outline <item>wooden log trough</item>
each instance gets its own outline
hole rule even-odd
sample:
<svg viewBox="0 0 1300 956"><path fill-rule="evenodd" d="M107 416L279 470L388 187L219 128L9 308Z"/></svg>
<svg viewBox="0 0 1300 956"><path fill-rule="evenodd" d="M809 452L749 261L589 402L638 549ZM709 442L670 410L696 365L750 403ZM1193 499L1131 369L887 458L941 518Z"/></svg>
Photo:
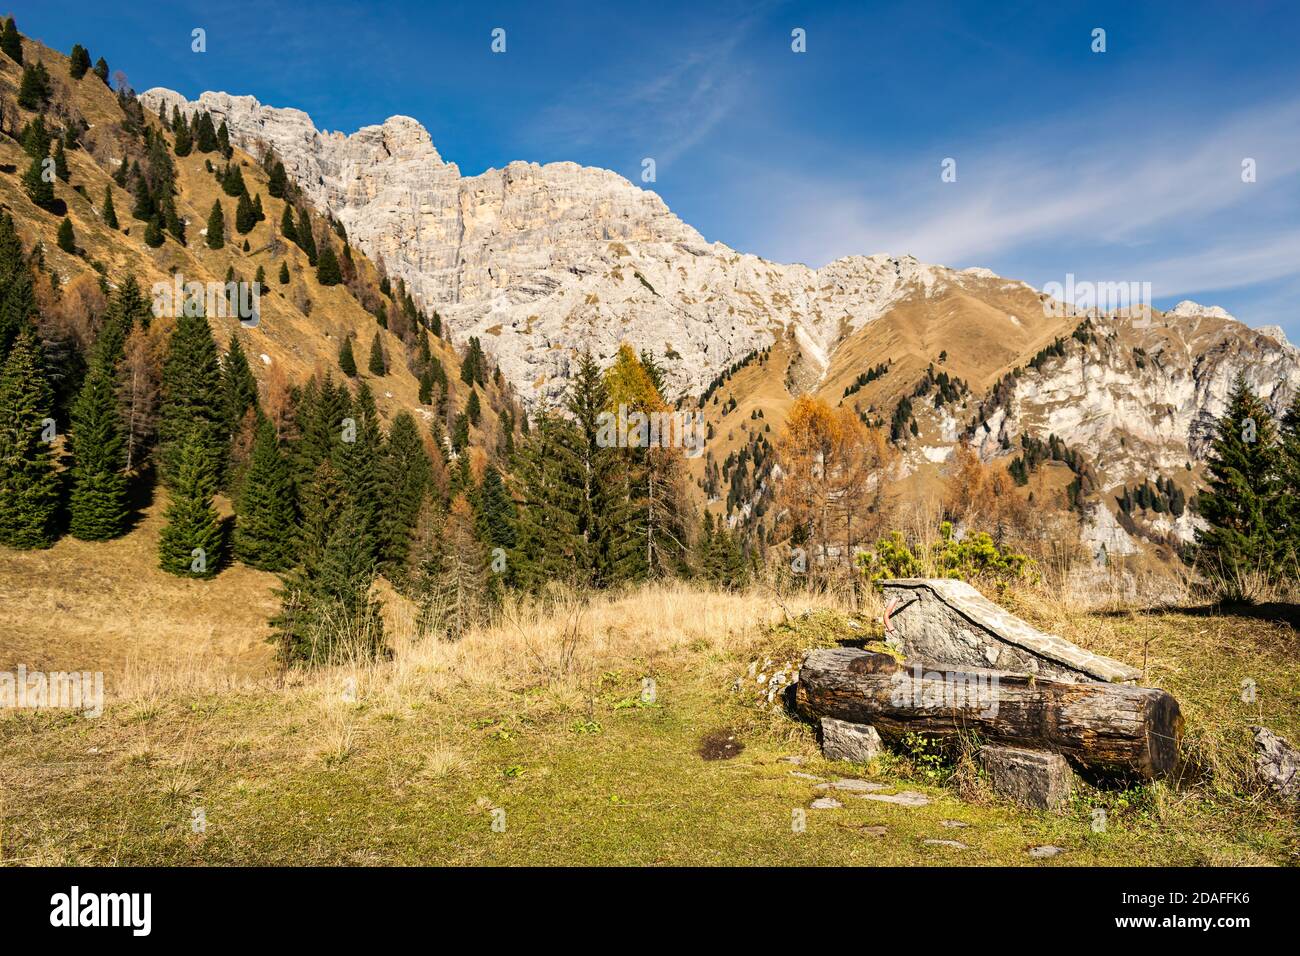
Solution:
<svg viewBox="0 0 1300 956"><path fill-rule="evenodd" d="M976 737L985 742L1062 754L1074 764L1097 772L1132 774L1152 780L1174 767L1182 724L1179 706L1173 696L1162 690L1099 681L1069 682L960 665L900 662L888 654L845 648L810 651L801 664L796 691L796 708L808 719L824 717L873 727L886 742L897 742L910 732L947 740L963 736Z"/></svg>

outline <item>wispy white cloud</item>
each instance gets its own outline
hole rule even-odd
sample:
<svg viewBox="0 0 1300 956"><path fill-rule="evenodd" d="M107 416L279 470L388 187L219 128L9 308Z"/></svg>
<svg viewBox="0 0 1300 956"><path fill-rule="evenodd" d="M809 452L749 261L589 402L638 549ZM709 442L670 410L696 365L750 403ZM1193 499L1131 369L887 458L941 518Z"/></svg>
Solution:
<svg viewBox="0 0 1300 956"><path fill-rule="evenodd" d="M587 81L541 112L535 124L535 137L573 148L598 144L605 148L627 147L639 157L653 157L659 167L670 165L707 137L744 98L748 71L737 51L752 22L744 21L711 35L706 42L635 62L626 62Z"/></svg>

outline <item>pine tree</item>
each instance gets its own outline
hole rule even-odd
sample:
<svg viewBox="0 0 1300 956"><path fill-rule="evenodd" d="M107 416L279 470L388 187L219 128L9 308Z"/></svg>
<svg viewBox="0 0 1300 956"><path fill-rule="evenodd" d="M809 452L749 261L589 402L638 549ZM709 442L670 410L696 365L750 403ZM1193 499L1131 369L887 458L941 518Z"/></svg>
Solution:
<svg viewBox="0 0 1300 956"><path fill-rule="evenodd" d="M58 484L48 434L52 396L45 375L40 343L32 326L25 321L9 349L0 374L0 544L22 549L45 548L53 542L58 501Z"/></svg>
<svg viewBox="0 0 1300 956"><path fill-rule="evenodd" d="M431 370L425 369L421 374L419 378L418 391L418 400L423 405L428 405L432 404L433 394L433 376Z"/></svg>
<svg viewBox="0 0 1300 956"><path fill-rule="evenodd" d="M1280 486L1278 491L1279 531L1278 566L1282 575L1288 575L1293 579L1300 578L1300 391L1297 392L1282 421L1280 432Z"/></svg>
<svg viewBox="0 0 1300 956"><path fill-rule="evenodd" d="M17 234L12 217L7 211L0 211L0 365L2 365L12 343L22 329L26 328L37 312L31 272L26 259L21 241Z"/></svg>
<svg viewBox="0 0 1300 956"><path fill-rule="evenodd" d="M68 182L70 178L70 172L68 164L63 140L59 139L55 145L55 149L53 158L54 162L55 173L58 179L64 182Z"/></svg>
<svg viewBox="0 0 1300 956"><path fill-rule="evenodd" d="M48 156L52 140L43 117L38 115L25 125L20 136L20 142L25 153L30 157L43 160Z"/></svg>
<svg viewBox="0 0 1300 956"><path fill-rule="evenodd" d="M219 200L214 202L208 221L206 242L210 249L220 249L224 247L224 232L225 228L223 211Z"/></svg>
<svg viewBox="0 0 1300 956"><path fill-rule="evenodd" d="M481 403L476 389L471 386L470 395L467 401L465 413L470 424L476 427L480 424L481 418Z"/></svg>
<svg viewBox="0 0 1300 956"><path fill-rule="evenodd" d="M346 503L331 526L331 532L318 557L289 573L279 591L281 610L271 622L280 657L286 664L326 664L377 657L385 652L383 623L380 604L369 595L376 576L373 554L368 553L359 533L363 518L351 503Z"/></svg>
<svg viewBox="0 0 1300 956"><path fill-rule="evenodd" d="M106 60L101 56L96 62L93 72L105 85L108 85L109 79L109 66Z"/></svg>
<svg viewBox="0 0 1300 956"><path fill-rule="evenodd" d="M3 29L0 33L0 50L19 64L23 64L23 54L22 41L13 17L8 17L4 24Z"/></svg>
<svg viewBox="0 0 1300 956"><path fill-rule="evenodd" d="M101 218L107 227L115 230L119 228L119 224L113 202L111 186L106 186L104 202L101 211Z"/></svg>
<svg viewBox="0 0 1300 956"><path fill-rule="evenodd" d="M480 539L490 548L513 549L516 543L515 528L516 516L515 507L499 471L494 464L489 464L484 470L478 493L478 531Z"/></svg>
<svg viewBox="0 0 1300 956"><path fill-rule="evenodd" d="M287 240L298 244L298 239L292 211L292 206L286 204L283 212L281 226L281 233Z"/></svg>
<svg viewBox="0 0 1300 956"><path fill-rule="evenodd" d="M300 247L308 257L309 264L315 267L317 263L317 247L310 219L305 209L299 209L298 223L295 230L296 240Z"/></svg>
<svg viewBox="0 0 1300 956"><path fill-rule="evenodd" d="M357 374L357 368L353 352L351 335L347 335L344 339L340 347L338 363L340 368L345 375L350 378L355 378Z"/></svg>
<svg viewBox="0 0 1300 956"><path fill-rule="evenodd" d="M221 365L221 396L223 433L230 435L235 434L248 411L258 408L257 384L237 334L232 332L227 350Z"/></svg>
<svg viewBox="0 0 1300 956"><path fill-rule="evenodd" d="M269 175L268 192L273 198L284 198L287 190L287 180L286 171L283 163L277 160L273 165Z"/></svg>
<svg viewBox="0 0 1300 956"><path fill-rule="evenodd" d="M1242 376L1237 376L1226 413L1216 422L1215 435L1206 464L1208 487L1199 495L1199 510L1208 527L1197 532L1199 565L1222 583L1228 599L1249 598L1246 582L1253 575L1268 576L1275 572L1274 563L1278 548L1277 532L1279 527L1278 493L1282 463L1272 418ZM1149 488L1143 485L1143 496L1149 496Z"/></svg>
<svg viewBox="0 0 1300 956"><path fill-rule="evenodd" d="M241 234L248 234L256 224L256 216L254 208L246 192L240 196L237 206L235 223L237 231Z"/></svg>
<svg viewBox="0 0 1300 956"><path fill-rule="evenodd" d="M24 109L34 111L43 109L49 98L51 90L49 75L42 63L38 62L24 67L21 78L19 91L17 97L18 105Z"/></svg>
<svg viewBox="0 0 1300 956"><path fill-rule="evenodd" d="M211 578L218 571L221 562L222 529L220 519L213 505L215 478L208 449L199 430L195 429L189 433L180 449L173 475L171 501L165 512L166 524L159 537L159 564L164 571L183 577Z"/></svg>
<svg viewBox="0 0 1300 956"><path fill-rule="evenodd" d="M233 541L234 557L246 565L268 571L284 571L295 563L295 514L292 476L289 463L277 440L274 423L264 416L258 422L253 450L236 506L237 518Z"/></svg>
<svg viewBox="0 0 1300 956"><path fill-rule="evenodd" d="M79 80L90 70L91 62L88 53L80 43L73 45L70 55L70 75L75 80Z"/></svg>
<svg viewBox="0 0 1300 956"><path fill-rule="evenodd" d="M165 238L159 217L156 214L147 224L143 238L146 245L152 248L157 248L163 245Z"/></svg>
<svg viewBox="0 0 1300 956"><path fill-rule="evenodd" d="M486 556L481 542L476 535L472 508L464 495L457 495L452 501L441 535L423 558L416 586L419 596L421 632L450 640L457 639L479 619L489 600L489 586Z"/></svg>
<svg viewBox="0 0 1300 956"><path fill-rule="evenodd" d="M194 139L186 116L177 111L174 117L174 152L177 157L184 157L189 155L194 147Z"/></svg>
<svg viewBox="0 0 1300 956"><path fill-rule="evenodd" d="M159 427L160 454L159 475L169 485L178 473L183 448L195 437L199 456L215 482L221 474L227 433L222 398L221 371L217 348L207 319L201 315L189 315L196 303L186 303L171 335L162 372L162 400Z"/></svg>
<svg viewBox="0 0 1300 956"><path fill-rule="evenodd" d="M155 216L157 207L146 177L140 176L135 181L133 188L134 202L132 212L132 217L137 220L148 223Z"/></svg>
<svg viewBox="0 0 1300 956"><path fill-rule="evenodd" d="M369 354L368 367L369 372L373 375L381 377L387 374L387 370L380 335L376 332L373 339Z"/></svg>
<svg viewBox="0 0 1300 956"><path fill-rule="evenodd" d="M29 198L35 205L48 211L53 209L55 202L55 194L51 175L47 180L45 172L45 158L33 158L26 172L22 178L22 183Z"/></svg>
<svg viewBox="0 0 1300 956"><path fill-rule="evenodd" d="M221 124L217 131L216 137L219 150L222 156L229 160L233 154L233 150L230 139L229 130L226 121L223 119Z"/></svg>
<svg viewBox="0 0 1300 956"><path fill-rule="evenodd" d="M71 410L71 425L68 441L71 486L69 504L70 519L69 530L74 537L86 540L102 540L116 537L124 532L128 514L126 477L123 471L125 460L125 444L121 433L112 358L117 349L105 346L85 378L81 391Z"/></svg>
<svg viewBox="0 0 1300 956"><path fill-rule="evenodd" d="M528 591L539 591L550 581L579 582L586 577L585 544L578 533L577 520L583 476L576 451L579 435L573 424L543 409L531 434L521 449L517 468L522 501L517 514L515 547L510 559L512 582Z"/></svg>
<svg viewBox="0 0 1300 956"><path fill-rule="evenodd" d="M68 253L75 255L77 251L75 236L72 223L69 217L65 216L58 229L57 236L57 244L59 248Z"/></svg>
<svg viewBox="0 0 1300 956"><path fill-rule="evenodd" d="M238 163L228 164L222 179L222 190L231 197L243 197L249 195Z"/></svg>
<svg viewBox="0 0 1300 956"><path fill-rule="evenodd" d="M280 284L284 285L290 283L290 275L287 262L282 260L279 271L278 279Z"/></svg>
<svg viewBox="0 0 1300 956"><path fill-rule="evenodd" d="M330 242L327 237L321 246L317 263L317 280L323 286L329 286L338 285L342 280L340 267Z"/></svg>
<svg viewBox="0 0 1300 956"><path fill-rule="evenodd" d="M385 504L379 515L379 557L381 565L391 576L404 568L411 546L411 538L432 481L431 465L416 423L408 412L400 412L394 419L384 445L379 472L379 484Z"/></svg>
<svg viewBox="0 0 1300 956"><path fill-rule="evenodd" d="M210 153L216 151L218 147L216 132L210 113L205 110L198 115L195 123L194 140L195 147L202 153Z"/></svg>
<svg viewBox="0 0 1300 956"><path fill-rule="evenodd" d="M362 382L358 387L349 412L353 425L352 441L344 441L339 459L339 473L351 503L358 510L362 523L361 533L364 537L368 553L377 558L380 552L380 516L381 504L379 478L383 444L383 436L372 392L366 383Z"/></svg>

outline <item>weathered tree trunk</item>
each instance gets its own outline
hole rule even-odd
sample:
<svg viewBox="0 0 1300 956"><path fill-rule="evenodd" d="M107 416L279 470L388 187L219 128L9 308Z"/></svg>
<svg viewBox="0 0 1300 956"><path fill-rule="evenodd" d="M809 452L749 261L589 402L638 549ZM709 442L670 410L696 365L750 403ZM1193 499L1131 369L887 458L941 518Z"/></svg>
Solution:
<svg viewBox="0 0 1300 956"><path fill-rule="evenodd" d="M798 709L808 717L827 717L874 726L886 740L896 740L911 732L944 739L969 734L988 742L1056 751L1092 770L1131 772L1150 779L1165 773L1174 765L1183 720L1176 699L1162 690L1105 683L1060 683L994 671L931 664L924 672L901 665L889 656L852 649L810 651L801 665L796 695Z"/></svg>

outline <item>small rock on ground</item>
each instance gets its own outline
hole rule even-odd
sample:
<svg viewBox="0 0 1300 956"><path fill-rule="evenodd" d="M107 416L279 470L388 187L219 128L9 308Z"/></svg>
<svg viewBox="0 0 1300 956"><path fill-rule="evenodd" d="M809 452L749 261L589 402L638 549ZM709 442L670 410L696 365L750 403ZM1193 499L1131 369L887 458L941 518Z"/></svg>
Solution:
<svg viewBox="0 0 1300 956"><path fill-rule="evenodd" d="M956 840L938 839L926 839L922 842L926 845L945 846L960 849L968 849L967 845Z"/></svg>
<svg viewBox="0 0 1300 956"><path fill-rule="evenodd" d="M858 779L850 779L840 778L831 782L818 784L818 789L832 789L862 793L888 789L886 785Z"/></svg>
<svg viewBox="0 0 1300 956"><path fill-rule="evenodd" d="M1064 848L1051 845L1035 846L1029 850L1029 857L1037 859L1052 858L1065 852Z"/></svg>
<svg viewBox="0 0 1300 956"><path fill-rule="evenodd" d="M790 771L790 775L797 778L815 781L820 781L822 778L809 773L798 771Z"/></svg>
<svg viewBox="0 0 1300 956"><path fill-rule="evenodd" d="M812 801L810 808L815 810L826 809L836 809L840 808L844 805L839 801L829 797L821 797Z"/></svg>
<svg viewBox="0 0 1300 956"><path fill-rule="evenodd" d="M969 827L969 824L962 821L945 819L945 820L940 821L942 826L946 828L953 829L965 828Z"/></svg>
<svg viewBox="0 0 1300 956"><path fill-rule="evenodd" d="M928 805L931 800L922 794L914 791L904 791L896 794L888 794L866 793L857 795L863 799L867 799L914 808Z"/></svg>

